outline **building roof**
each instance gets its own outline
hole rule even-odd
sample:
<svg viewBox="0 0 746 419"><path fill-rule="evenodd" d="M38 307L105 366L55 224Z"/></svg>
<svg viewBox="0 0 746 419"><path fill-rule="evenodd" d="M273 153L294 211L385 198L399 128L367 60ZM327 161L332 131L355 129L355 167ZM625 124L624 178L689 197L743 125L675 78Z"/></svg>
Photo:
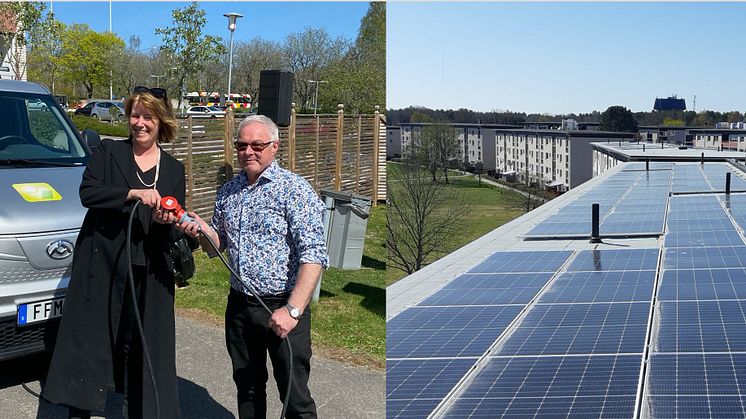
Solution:
<svg viewBox="0 0 746 419"><path fill-rule="evenodd" d="M554 200L506 224L387 288L387 417L545 416L560 417L586 416L646 417L675 412L685 404L694 418L716 415L708 406L715 406L723 412L740 412L746 365L746 339L742 339L746 305L746 193L722 194L723 174L732 172L733 190L746 191L746 176L727 163L658 163L648 172L640 161L620 164ZM600 203L600 243L591 243L588 238L526 239L537 227L558 224L588 232L592 203ZM704 384L728 381L728 386Z"/></svg>
<svg viewBox="0 0 746 419"><path fill-rule="evenodd" d="M735 151L720 151L707 149L691 148L683 148L665 143L649 144L633 142L622 142L620 147L619 142L595 142L592 146L622 161L644 161L648 159L652 161L699 161L704 153L705 161L725 161L729 159L744 159L744 153Z"/></svg>

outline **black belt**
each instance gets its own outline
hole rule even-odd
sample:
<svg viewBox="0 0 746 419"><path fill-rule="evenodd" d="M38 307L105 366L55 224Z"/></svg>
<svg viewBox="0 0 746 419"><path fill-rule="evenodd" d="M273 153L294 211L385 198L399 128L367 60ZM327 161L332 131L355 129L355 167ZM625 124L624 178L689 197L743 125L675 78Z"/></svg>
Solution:
<svg viewBox="0 0 746 419"><path fill-rule="evenodd" d="M286 304L291 293L287 292L282 294L276 295L272 295L260 296L261 300L268 306L277 308ZM260 304L256 296L246 294L235 289L232 286L230 289L230 294L244 302L250 305L255 306L259 306Z"/></svg>

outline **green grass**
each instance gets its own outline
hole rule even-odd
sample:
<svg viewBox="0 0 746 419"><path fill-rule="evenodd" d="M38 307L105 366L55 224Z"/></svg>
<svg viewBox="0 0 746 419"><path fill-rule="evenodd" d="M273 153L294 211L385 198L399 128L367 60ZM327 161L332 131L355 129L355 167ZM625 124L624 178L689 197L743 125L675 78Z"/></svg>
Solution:
<svg viewBox="0 0 746 419"><path fill-rule="evenodd" d="M426 262L431 263L443 256L450 253L523 214L520 204L525 199L520 194L489 185L483 182L480 187L477 179L467 176L459 176L455 173L449 173L449 184L441 183L442 188L455 189L462 193L465 201L465 220L455 234L445 241L442 251L430 258ZM386 273L386 284L390 285L407 275L404 271L394 268L389 268ZM387 167L387 173L396 175L399 165L389 163ZM430 177L429 173L423 171L423 176ZM389 189L393 186L390 182Z"/></svg>
<svg viewBox="0 0 746 419"><path fill-rule="evenodd" d="M320 349L322 353L344 361L382 369L385 362L385 262L386 258L385 241L385 205L380 205L372 209L367 225L366 239L361 270L345 270L330 268L323 273L319 303L312 304L312 338L315 350ZM176 291L176 307L206 314L218 323L223 318L229 289L229 274L219 258L209 258L200 250L195 252L196 274L190 281L189 287Z"/></svg>

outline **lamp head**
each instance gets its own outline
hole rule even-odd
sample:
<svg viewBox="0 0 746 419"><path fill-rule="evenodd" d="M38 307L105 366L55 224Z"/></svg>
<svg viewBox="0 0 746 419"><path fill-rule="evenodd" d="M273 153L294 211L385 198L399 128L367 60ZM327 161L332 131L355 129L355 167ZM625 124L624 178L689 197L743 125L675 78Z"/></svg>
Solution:
<svg viewBox="0 0 746 419"><path fill-rule="evenodd" d="M236 13L227 13L223 16L227 17L229 22L228 27L231 32L235 31L236 26L236 22L237 18L239 18L243 17L243 15Z"/></svg>

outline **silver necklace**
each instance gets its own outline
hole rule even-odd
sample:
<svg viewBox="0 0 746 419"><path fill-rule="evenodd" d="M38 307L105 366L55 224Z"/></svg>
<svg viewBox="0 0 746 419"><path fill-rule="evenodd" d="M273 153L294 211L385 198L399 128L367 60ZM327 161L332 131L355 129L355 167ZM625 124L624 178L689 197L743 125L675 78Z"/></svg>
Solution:
<svg viewBox="0 0 746 419"><path fill-rule="evenodd" d="M136 174L138 179L142 184L144 186L147 188L151 188L155 189L159 176L160 167L161 153L160 147L158 147L158 158L156 166L156 171L155 178L153 182L149 184L144 182L141 177L139 173L139 170L136 170Z"/></svg>

